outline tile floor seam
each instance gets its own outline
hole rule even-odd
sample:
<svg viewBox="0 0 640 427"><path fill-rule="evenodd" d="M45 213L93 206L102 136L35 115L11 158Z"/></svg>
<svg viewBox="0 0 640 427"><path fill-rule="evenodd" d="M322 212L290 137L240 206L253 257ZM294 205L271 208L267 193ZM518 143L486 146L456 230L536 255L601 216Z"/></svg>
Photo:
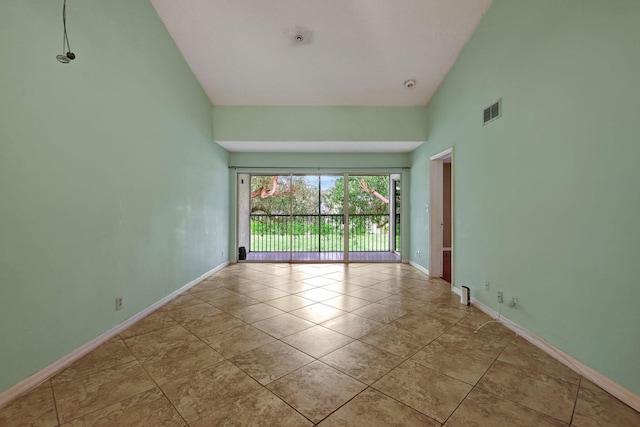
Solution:
<svg viewBox="0 0 640 427"><path fill-rule="evenodd" d="M176 296L171 300L166 302L162 305L156 308L154 311L156 313L172 311L190 307L199 304L208 302L197 296L198 293L202 293L210 291L217 290L217 288L213 289L205 289L196 291L201 284L198 284L186 291ZM167 306L170 306L179 299L184 297L187 296L200 300L194 304L182 305L167 308Z"/></svg>
<svg viewBox="0 0 640 427"><path fill-rule="evenodd" d="M198 299L204 303L207 304L211 305L206 301L199 297L198 296L198 295L191 293L189 293L190 295L196 299ZM169 310L169 313L174 310L180 310L187 307L179 307L172 310ZM190 290L193 289L192 287ZM207 291L202 291L205 292ZM189 307L191 306L186 306ZM195 305L194 303L193 305ZM170 315L169 317L171 317Z"/></svg>
<svg viewBox="0 0 640 427"><path fill-rule="evenodd" d="M295 334L296 333L301 332L307 329L309 329L314 326L310 326L290 334L285 336L279 337L279 338L273 335L268 332L261 329L251 324L253 327L260 330L273 338L278 341L281 341L281 339ZM260 322L258 321L259 322L254 322L256 323ZM291 313L286 313L289 314Z"/></svg>
<svg viewBox="0 0 640 427"><path fill-rule="evenodd" d="M371 388L376 391L393 400L400 404L409 408L412 410L417 412L439 423L444 426L444 423L442 423L432 416L424 412L405 403L394 397L375 387L375 385L378 381L382 379L381 377L380 379L375 382L369 386Z"/></svg>
<svg viewBox="0 0 640 427"><path fill-rule="evenodd" d="M190 306L178 308L166 311L165 314L179 325L183 327L185 326L180 321L176 320L176 316L175 312L172 316L172 312L183 310L192 307L196 306L194 305L206 304L212 307L213 308L217 309L219 308L215 307L206 301L202 300L201 299L202 303L197 304ZM145 334L148 333L149 332L145 332ZM144 334L140 334L140 335L144 335Z"/></svg>
<svg viewBox="0 0 640 427"><path fill-rule="evenodd" d="M320 421L315 422L301 413L304 417L310 421L314 426L319 424L322 422L332 414L345 405L354 398L369 388L369 385L364 383L358 379L354 378L347 374L345 374L354 380L363 384L366 387L347 401L334 410ZM343 372L318 359L315 359L307 364L298 368L275 380L268 384L271 384L294 373L315 362L319 362L331 369L334 369L340 372ZM271 390L270 391L279 398L287 403L284 399L279 397L276 393ZM263 386L266 388L267 385Z"/></svg>
<svg viewBox="0 0 640 427"><path fill-rule="evenodd" d="M90 376L96 374L101 373L108 370L122 365L128 363L129 363L133 360L130 360L126 362L118 363L118 364L94 371L75 377L62 381L55 383L59 385L69 383L69 382L89 377ZM55 378L57 374L52 376L49 380L53 380L53 378ZM65 370L61 371L62 372Z"/></svg>
<svg viewBox="0 0 640 427"><path fill-rule="evenodd" d="M321 360L321 358L329 355L334 352L331 352L326 354L317 360L331 367L356 380L364 383L363 381L351 375L350 373L343 371L339 368L333 366L326 362ZM390 369L385 373L381 376L372 382L372 384L367 384L367 387L371 387L373 383L377 382L380 379L388 374L402 364L406 362L407 359L401 361ZM400 357L377 347L373 346L377 349L384 352L396 357ZM358 341L362 344L372 346L371 344L366 343ZM350 343L340 348L345 347L358 340L355 340ZM334 350L338 351L339 349Z"/></svg>
<svg viewBox="0 0 640 427"><path fill-rule="evenodd" d="M144 335L150 333L159 331L163 329L166 329L177 325L168 325L166 326L160 327L160 328L147 331L141 334L133 335L129 337L125 338L123 337L119 334L117 336L121 338L123 341L128 339Z"/></svg>
<svg viewBox="0 0 640 427"><path fill-rule="evenodd" d="M540 410L532 408L524 403L518 402L508 397L499 395L494 392L480 386L475 386L474 388L490 394L504 400L516 405L526 408L529 410L536 412L545 416L551 418L568 426L572 425L554 416L540 411ZM479 380L478 384L481 382Z"/></svg>
<svg viewBox="0 0 640 427"><path fill-rule="evenodd" d="M231 363L252 379L265 388L270 384L308 365L319 360L305 353L304 354L314 359L307 363L273 380L272 380L265 384L261 383L250 374L241 367L236 364L235 362L230 359L227 360ZM259 347L260 348L273 343L273 342L278 341L292 348L297 351L301 351L286 343L276 339L276 340ZM244 354L257 349L253 349L243 353ZM270 389L269 391L273 393Z"/></svg>
<svg viewBox="0 0 640 427"><path fill-rule="evenodd" d="M217 351L208 343L202 338L193 332L183 325L179 323L180 326L182 327L189 333L195 337L201 342L211 349L213 351L225 359L227 359L222 354ZM243 326L239 326L237 327L241 327ZM232 328L230 329L234 329L236 328Z"/></svg>
<svg viewBox="0 0 640 427"><path fill-rule="evenodd" d="M68 420L64 423L66 424L79 419L95 413L106 409L111 406L116 405L123 402L133 398L149 391L154 389L150 388L125 398L109 404L101 408L98 408L92 411L74 418ZM182 416L182 415L169 399L162 389L149 374L145 369L145 371L149 376L156 386L155 388L157 388L167 400L167 401L185 423L185 425L189 425Z"/></svg>
<svg viewBox="0 0 640 427"><path fill-rule="evenodd" d="M182 414L169 398L166 394L164 390L151 375L141 361L138 360L138 362L142 368L154 383L159 391L184 422L187 427L189 425L184 418ZM126 342L125 343L136 359L137 361L137 357L129 347ZM127 399L122 399L125 400Z"/></svg>
<svg viewBox="0 0 640 427"><path fill-rule="evenodd" d="M577 390L572 412L570 420L568 424L570 426L574 425L573 424L573 419L575 415L577 407L578 400L580 395L580 391L582 387L582 384L583 378L581 375L580 377Z"/></svg>
<svg viewBox="0 0 640 427"><path fill-rule="evenodd" d="M312 423L314 422L310 420L294 407L286 401L270 390L264 385L260 384L262 388L274 396L288 406L293 410Z"/></svg>
<svg viewBox="0 0 640 427"><path fill-rule="evenodd" d="M445 373L433 368L422 365L419 363L411 359L408 359L404 362L409 361L418 365L425 369L432 371L445 376L458 382L461 382L469 386L474 390L475 386L476 385L470 384L462 380Z"/></svg>
<svg viewBox="0 0 640 427"><path fill-rule="evenodd" d="M304 350L299 349L291 344L290 344L285 341L282 339L297 334L298 332L302 332L308 329L310 329L313 327L310 327L284 337L276 340L280 342L282 342L281 343L291 347L298 351L299 351L310 357L314 359L314 361L319 361L319 358L316 357L303 351ZM315 325L318 326L320 325ZM309 362L312 363L314 362Z"/></svg>
<svg viewBox="0 0 640 427"><path fill-rule="evenodd" d="M439 337L441 336L452 327L454 326L452 324L450 327L435 338L432 339L425 344L407 358L408 361L410 359L425 348ZM400 328L404 330L406 329ZM392 325L392 323L389 324Z"/></svg>
<svg viewBox="0 0 640 427"><path fill-rule="evenodd" d="M410 358L411 359L406 359L422 367L433 371L446 376L450 378L468 385L472 387L472 390L476 386L475 384L471 384L468 382L464 380L454 377L451 375L434 368L427 366L423 365L420 363Z"/></svg>
<svg viewBox="0 0 640 427"><path fill-rule="evenodd" d="M48 382L51 388L51 392L53 399L54 408L56 413L57 425L58 426L62 425L61 424L60 417L58 409L58 406L55 394L53 387L53 383L51 378L46 381L47 382Z"/></svg>
<svg viewBox="0 0 640 427"><path fill-rule="evenodd" d="M539 370L529 368L524 366L516 365L507 361L499 359L499 357L495 360L509 365L528 374L535 375L544 375L553 379L560 382L565 383L569 385L578 386L579 390L579 384L574 383L565 379L552 374L546 372L542 372ZM576 402L577 400L577 393L576 395ZM578 376L581 378L583 376Z"/></svg>
<svg viewBox="0 0 640 427"><path fill-rule="evenodd" d="M456 406L455 408L441 424L442 424L443 427L463 403L475 389L475 386L472 385L470 389L462 399Z"/></svg>
<svg viewBox="0 0 640 427"><path fill-rule="evenodd" d="M189 424L186 420L183 415L173 403L166 394L163 388L159 386L158 387L158 388L163 396L167 401L169 404L176 412L180 418L184 422L185 426L189 426Z"/></svg>
<svg viewBox="0 0 640 427"><path fill-rule="evenodd" d="M510 398L502 396L481 387L475 386L472 391L478 389L478 390L496 397L496 398L504 400L520 407L526 408L526 409L537 413L549 418L551 418L567 426L567 427L571 426L571 423L568 423L553 416L540 411L536 409L530 407L524 404L510 399Z"/></svg>
<svg viewBox="0 0 640 427"><path fill-rule="evenodd" d="M474 386L474 388L478 386L482 381L482 380L487 374L495 364L498 360L499 356L501 355L504 350L504 348L494 359L490 366L486 369L482 376L480 377ZM483 389L484 391L488 391L489 390ZM481 387L480 387L481 389L483 388ZM496 393L491 393L494 394Z"/></svg>
<svg viewBox="0 0 640 427"><path fill-rule="evenodd" d="M246 375L260 387L264 387L264 386L229 360L225 360L215 365L208 366L201 370L200 371L206 370L223 363L228 362L238 369ZM231 402L222 407L217 409L210 412L205 412L195 420L197 422L221 410L234 404L236 402ZM185 426L189 427L191 425L186 420L184 416L173 403L164 392L160 386L160 388L163 394L178 413L183 421L185 422ZM255 392L251 391L252 392L245 393L240 399ZM199 372L198 370L194 372Z"/></svg>
<svg viewBox="0 0 640 427"><path fill-rule="evenodd" d="M353 400L371 387L368 384L367 387L363 390L359 392L344 403L331 412L325 417L321 420L316 423L314 423L314 426L317 426L326 420L333 414L344 407Z"/></svg>
<svg viewBox="0 0 640 427"><path fill-rule="evenodd" d="M482 376L475 384L470 384L463 380L457 378L453 378L459 381L465 382L465 383L470 385L475 388L477 384L479 384L484 375L490 370L494 363L499 359L499 354L493 361L490 366L486 369ZM411 358L424 349L436 341L448 331L452 328L457 325L457 323L450 326L446 331L442 333L427 344L423 347L420 350L410 357ZM461 350L461 352L466 352L466 350L459 346L455 343L451 343L449 344ZM450 376L450 375L433 368L429 368L445 375ZM428 368L430 367L425 366L415 360L414 362L421 366ZM503 349L500 354L505 350ZM488 356L487 359L491 359Z"/></svg>
<svg viewBox="0 0 640 427"><path fill-rule="evenodd" d="M295 346L280 339L280 341L296 349L296 350L300 351L309 356L314 358L319 361L321 358L350 344L356 340L346 335L336 331L334 331L329 328L324 327L318 324L313 327L317 326L322 327L331 331L339 334L352 340L352 341L349 342L342 345L341 346L334 349L329 352L324 354L319 357L314 356L308 353L303 350L296 347ZM295 333L283 338L286 338L309 329L314 328L312 327Z"/></svg>
<svg viewBox="0 0 640 427"><path fill-rule="evenodd" d="M123 402L133 397L146 392L153 388L149 388L133 395L129 396L117 401L112 402L105 406L96 409L86 413L84 413L73 418L66 420L64 424L67 424L71 422L105 409L109 407ZM144 368L140 362L140 365L145 371L151 380L155 383L156 388L160 389L160 388L155 381ZM63 425L60 422L59 420L59 425ZM169 401L170 405L172 403ZM55 401L55 394L54 399Z"/></svg>

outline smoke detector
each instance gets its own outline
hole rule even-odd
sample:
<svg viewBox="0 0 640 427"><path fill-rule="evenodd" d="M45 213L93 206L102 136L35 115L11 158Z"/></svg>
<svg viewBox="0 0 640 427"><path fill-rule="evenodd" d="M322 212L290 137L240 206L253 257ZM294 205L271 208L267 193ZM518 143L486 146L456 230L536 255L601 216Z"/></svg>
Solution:
<svg viewBox="0 0 640 427"><path fill-rule="evenodd" d="M415 80L408 80L404 82L404 86L407 88L413 88L416 84Z"/></svg>

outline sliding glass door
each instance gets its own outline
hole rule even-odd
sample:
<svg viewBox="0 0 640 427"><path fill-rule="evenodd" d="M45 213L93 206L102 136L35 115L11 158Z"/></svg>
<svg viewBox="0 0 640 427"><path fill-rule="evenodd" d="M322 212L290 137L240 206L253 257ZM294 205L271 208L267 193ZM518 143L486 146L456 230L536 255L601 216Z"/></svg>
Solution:
<svg viewBox="0 0 640 427"><path fill-rule="evenodd" d="M398 261L397 244L398 229L395 205L398 200L389 175L292 175L250 175L250 188L241 191L250 191L249 197L239 197L239 223L248 220L247 226L239 226L239 230L248 229L249 233L247 261L322 262L363 261ZM249 210L241 206L249 198ZM348 187L345 193L345 181Z"/></svg>
<svg viewBox="0 0 640 427"><path fill-rule="evenodd" d="M391 188L392 182L389 175L351 175L349 179L348 211L349 233L348 257L350 261L397 261L400 256L396 253L395 236L396 221L394 213L397 200L389 195L394 193Z"/></svg>
<svg viewBox="0 0 640 427"><path fill-rule="evenodd" d="M294 176L293 179L303 182L304 192L293 195L293 201L292 228L291 233L293 241L291 259L295 261L344 261L344 202L342 198L334 200L331 196L335 180L339 177L326 175L305 175L303 176Z"/></svg>

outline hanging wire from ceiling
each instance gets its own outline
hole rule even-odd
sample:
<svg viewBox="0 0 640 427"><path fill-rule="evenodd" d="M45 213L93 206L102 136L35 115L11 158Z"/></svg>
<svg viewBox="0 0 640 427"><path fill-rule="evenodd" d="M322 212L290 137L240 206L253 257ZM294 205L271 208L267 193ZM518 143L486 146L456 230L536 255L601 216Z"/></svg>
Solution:
<svg viewBox="0 0 640 427"><path fill-rule="evenodd" d="M75 59L76 55L72 52L70 46L67 32L66 17L66 0L63 0L62 18L63 24L63 43L62 54L56 56L56 58L60 63L66 64Z"/></svg>

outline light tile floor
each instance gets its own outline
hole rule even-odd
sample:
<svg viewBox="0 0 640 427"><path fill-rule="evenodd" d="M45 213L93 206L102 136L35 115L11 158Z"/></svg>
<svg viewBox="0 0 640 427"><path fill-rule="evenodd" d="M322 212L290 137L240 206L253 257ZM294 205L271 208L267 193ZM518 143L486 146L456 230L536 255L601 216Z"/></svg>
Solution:
<svg viewBox="0 0 640 427"><path fill-rule="evenodd" d="M428 278L410 266L400 264L302 265L245 263L228 266L120 334L35 389L0 410L0 426L293 426L578 426L640 426L640 414L497 323L488 325L477 335L472 331L490 318L474 308L462 306L444 281Z"/></svg>

